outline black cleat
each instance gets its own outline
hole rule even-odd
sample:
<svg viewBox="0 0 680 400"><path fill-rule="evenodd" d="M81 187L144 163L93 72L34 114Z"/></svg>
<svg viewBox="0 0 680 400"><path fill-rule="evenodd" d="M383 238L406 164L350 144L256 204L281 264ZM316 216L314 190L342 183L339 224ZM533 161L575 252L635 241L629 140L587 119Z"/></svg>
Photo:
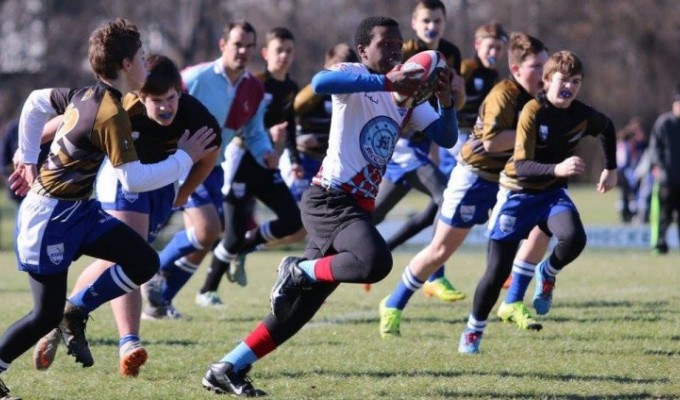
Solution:
<svg viewBox="0 0 680 400"><path fill-rule="evenodd" d="M0 378L0 400L21 400L21 398L13 396L10 395L10 391L8 387L4 384L4 383Z"/></svg>
<svg viewBox="0 0 680 400"><path fill-rule="evenodd" d="M160 307L163 305L162 294L162 287L166 279L164 275L159 272L157 272L152 278L141 286L141 292L144 299L153 307Z"/></svg>
<svg viewBox="0 0 680 400"><path fill-rule="evenodd" d="M278 268L278 277L272 289L270 296L272 314L279 319L287 319L290 315L291 307L298 297L301 291L308 290L311 288L312 280L298 267L298 263L304 259L299 257L288 256L283 259Z"/></svg>
<svg viewBox="0 0 680 400"><path fill-rule="evenodd" d="M94 361L85 336L85 330L87 321L89 317L88 313L82 308L78 307L67 301L65 307L63 319L58 326L60 332L64 343L68 349L68 355L74 356L77 363L81 363L85 367L89 367L93 365Z"/></svg>
<svg viewBox="0 0 680 400"><path fill-rule="evenodd" d="M250 379L247 374L252 366L249 366L241 371L237 372L231 363L219 362L211 364L202 381L203 386L208 390L220 394L232 394L239 397L262 397L267 395L267 393L259 389L254 388Z"/></svg>

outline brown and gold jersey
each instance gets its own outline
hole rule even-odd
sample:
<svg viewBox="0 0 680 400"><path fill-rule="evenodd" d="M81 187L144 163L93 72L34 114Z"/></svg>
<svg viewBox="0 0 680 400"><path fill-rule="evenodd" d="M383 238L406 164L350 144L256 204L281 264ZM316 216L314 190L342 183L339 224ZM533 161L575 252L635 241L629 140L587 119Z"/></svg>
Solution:
<svg viewBox="0 0 680 400"><path fill-rule="evenodd" d="M138 158L132 142L130 119L121 105L121 93L101 82L92 86L74 90L64 89L52 89L50 96L51 106L60 114L64 114L64 118L57 130L46 161L41 165L38 177L31 190L43 196L69 200L79 200L89 198L93 190L94 181L104 157L108 157L114 166L137 160Z"/></svg>
<svg viewBox="0 0 680 400"><path fill-rule="evenodd" d="M497 70L484 67L478 57L470 59L466 59L462 61L461 70L461 74L465 82L466 102L462 109L457 112L459 127L464 128L472 128L477 120L479 109L484 99L498 81L499 75Z"/></svg>
<svg viewBox="0 0 680 400"><path fill-rule="evenodd" d="M221 128L210 112L195 98L187 93L182 93L178 103L176 114L171 124L167 126L162 126L147 116L146 109L139 98L133 94L126 95L123 100L123 105L130 117L134 145L140 160L143 164L157 163L164 160L177 151L177 143L187 129L193 134L202 127L206 126L213 129L217 134L210 146L221 146Z"/></svg>
<svg viewBox="0 0 680 400"><path fill-rule="evenodd" d="M285 143L291 163L300 163L300 159L296 145L296 127L294 105L295 97L299 90L297 83L287 74L285 79L281 81L273 77L267 69L254 75L264 84L265 95L269 102L264 118L265 128L270 128L275 125L284 122L288 122Z"/></svg>
<svg viewBox="0 0 680 400"><path fill-rule="evenodd" d="M483 142L489 140L502 131L516 129L518 118L523 106L532 99L529 93L513 79L505 79L494 86L480 106L477 122L469 139L461 148L460 157L462 163L486 180L498 182L500 173L512 154L512 149L500 152L488 152L484 149Z"/></svg>
<svg viewBox="0 0 680 400"><path fill-rule="evenodd" d="M321 95L314 93L311 84L308 84L296 95L294 105L295 112L298 118L299 132L300 135L312 135L316 143L315 147L302 144L298 144L298 150L308 156L322 161L328 147L328 142L330 129L332 106L331 95Z"/></svg>
<svg viewBox="0 0 680 400"><path fill-rule="evenodd" d="M500 183L505 187L512 190L542 191L557 187L566 187L568 179L554 176L554 166L575 154L578 143L585 135L601 136L605 152L605 162L607 169L615 169L615 132L611 120L605 115L584 103L574 100L568 108L562 109L553 106L544 99L535 99L527 103L521 113L517 128L514 152L502 173Z"/></svg>

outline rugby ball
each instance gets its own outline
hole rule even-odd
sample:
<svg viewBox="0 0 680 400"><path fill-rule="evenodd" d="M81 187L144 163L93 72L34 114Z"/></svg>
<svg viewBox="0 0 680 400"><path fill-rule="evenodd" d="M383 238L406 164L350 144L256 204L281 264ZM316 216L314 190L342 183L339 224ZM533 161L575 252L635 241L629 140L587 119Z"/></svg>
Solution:
<svg viewBox="0 0 680 400"><path fill-rule="evenodd" d="M419 76L422 85L415 93L409 94L404 94L397 92L392 92L395 103L400 107L410 108L418 105L429 99L432 95L440 71L447 68L445 57L439 51L433 50L427 50L418 53L409 58L400 68L403 71L422 69L423 73Z"/></svg>

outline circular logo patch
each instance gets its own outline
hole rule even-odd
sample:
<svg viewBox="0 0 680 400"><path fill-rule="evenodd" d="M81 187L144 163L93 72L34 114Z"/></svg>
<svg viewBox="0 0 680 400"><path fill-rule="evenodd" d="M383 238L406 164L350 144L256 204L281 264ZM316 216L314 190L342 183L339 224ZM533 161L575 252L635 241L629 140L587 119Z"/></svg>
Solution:
<svg viewBox="0 0 680 400"><path fill-rule="evenodd" d="M385 166L392 156L399 133L400 129L399 124L391 118L384 116L379 116L370 120L363 128L360 135L360 144L362 153L367 160L374 166L379 167Z"/></svg>

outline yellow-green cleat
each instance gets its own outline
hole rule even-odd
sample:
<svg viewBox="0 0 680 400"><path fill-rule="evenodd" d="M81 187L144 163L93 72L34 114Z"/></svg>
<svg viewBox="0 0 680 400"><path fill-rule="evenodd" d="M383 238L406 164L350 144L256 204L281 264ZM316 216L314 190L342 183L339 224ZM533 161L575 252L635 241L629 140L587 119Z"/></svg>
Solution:
<svg viewBox="0 0 680 400"><path fill-rule="evenodd" d="M385 306L389 296L387 296L381 301L379 306L380 322L380 334L383 339L395 337L400 337L400 327L402 314L402 310Z"/></svg>
<svg viewBox="0 0 680 400"><path fill-rule="evenodd" d="M462 300L466 298L465 294L454 287L446 277L442 277L430 282L431 281L426 281L423 286L423 294L427 297L432 297L434 296L445 302L452 302Z"/></svg>
<svg viewBox="0 0 680 400"><path fill-rule="evenodd" d="M504 302L501 304L497 312L498 317L504 322L513 322L517 325L519 330L533 330L538 331L542 329L542 325L533 318L525 305L522 301L519 301L508 304Z"/></svg>

